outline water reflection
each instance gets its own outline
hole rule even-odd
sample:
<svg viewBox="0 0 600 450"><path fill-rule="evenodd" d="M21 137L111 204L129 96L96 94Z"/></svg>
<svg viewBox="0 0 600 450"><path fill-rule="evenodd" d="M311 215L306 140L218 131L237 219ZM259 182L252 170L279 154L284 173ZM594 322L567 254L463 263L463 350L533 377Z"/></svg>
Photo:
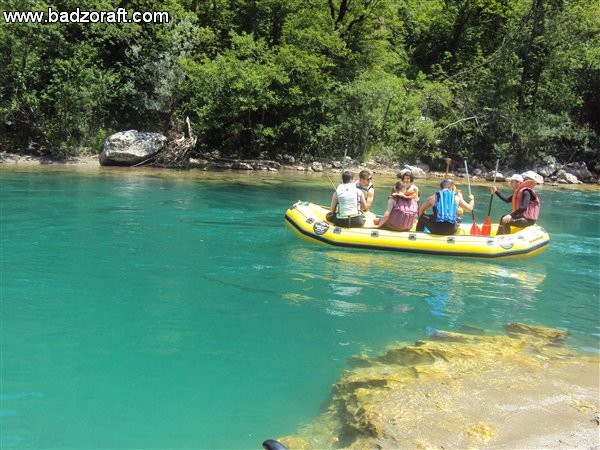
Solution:
<svg viewBox="0 0 600 450"><path fill-rule="evenodd" d="M425 301L429 306L431 315L438 317L448 316L446 315L453 312L453 317L464 312L463 308L462 297L459 295L454 295L459 287L454 285L460 282L453 272L441 272L434 280L432 284L432 295L426 297ZM446 311L450 306L450 312Z"/></svg>
<svg viewBox="0 0 600 450"><path fill-rule="evenodd" d="M546 276L546 266L527 260L526 264L511 261L501 262L482 260L451 259L442 257L392 254L331 250L322 252L325 268L324 272L328 273L337 280L345 280L353 285L363 285L373 279L380 281L391 280L398 287L404 286L403 294L411 293L407 288L431 283L436 286L464 290L461 286L471 289L490 288L490 292L498 292L497 283L516 284L527 291L535 292ZM297 257L309 259L310 250L297 252ZM422 289L416 289L416 293L422 293Z"/></svg>
<svg viewBox="0 0 600 450"><path fill-rule="evenodd" d="M287 299L311 299L322 302L325 313L342 317L360 314L380 312L400 313L427 312L431 317L445 320L444 326L463 326L460 322L477 308L487 308L487 314L504 319L507 310L529 308L528 304L537 302L542 284L546 278L546 265L532 261L492 261L403 254L377 253L306 246L296 248L290 255L290 264L296 271L295 279L305 282L301 291L284 294ZM319 292L321 283L326 285L327 298L319 299L308 295L307 291L314 288Z"/></svg>

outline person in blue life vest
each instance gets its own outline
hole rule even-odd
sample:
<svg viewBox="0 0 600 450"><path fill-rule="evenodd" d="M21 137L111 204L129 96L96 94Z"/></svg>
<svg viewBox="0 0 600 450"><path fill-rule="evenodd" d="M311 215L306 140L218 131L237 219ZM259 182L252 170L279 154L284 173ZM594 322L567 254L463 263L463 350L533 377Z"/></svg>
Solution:
<svg viewBox="0 0 600 450"><path fill-rule="evenodd" d="M374 186L372 182L372 177L371 173L367 170L362 170L359 174L359 181L356 182L356 187L363 192L365 198L366 204L366 209L363 211L369 211L372 205L374 200L375 190Z"/></svg>
<svg viewBox="0 0 600 450"><path fill-rule="evenodd" d="M535 224L539 216L540 208L540 202L538 197L533 188L537 182L530 179L524 179L520 174L515 174L507 179L514 192L507 198L499 192L496 186L491 186L491 193L496 195L503 201L507 203L512 203L512 212L503 216L502 215L496 235L510 234L510 227L524 228Z"/></svg>
<svg viewBox="0 0 600 450"><path fill-rule="evenodd" d="M451 180L443 180L440 184L440 190L428 198L419 208L419 218L416 227L416 231L423 231L426 227L432 234L447 235L454 235L459 227L458 209L461 208L465 211L469 212L473 210L475 204L473 194L469 195L469 204L464 200L462 195L458 195L452 190L453 184ZM433 214L426 215L425 211L432 206Z"/></svg>
<svg viewBox="0 0 600 450"><path fill-rule="evenodd" d="M349 170L342 173L342 184L338 185L332 197L330 209L326 216L327 220L338 226L351 228L352 227L363 227L365 219L362 213L366 208L366 202L365 197L362 191L358 189L354 180L354 175Z"/></svg>
<svg viewBox="0 0 600 450"><path fill-rule="evenodd" d="M455 194L457 197L457 201L459 198L464 200L464 198L461 190L457 189L455 183L454 185L454 180L450 179L447 180L450 181L451 185L450 191L451 189ZM458 206L457 209L457 217L456 219L459 224L459 226L461 222L462 224L464 211L462 207Z"/></svg>

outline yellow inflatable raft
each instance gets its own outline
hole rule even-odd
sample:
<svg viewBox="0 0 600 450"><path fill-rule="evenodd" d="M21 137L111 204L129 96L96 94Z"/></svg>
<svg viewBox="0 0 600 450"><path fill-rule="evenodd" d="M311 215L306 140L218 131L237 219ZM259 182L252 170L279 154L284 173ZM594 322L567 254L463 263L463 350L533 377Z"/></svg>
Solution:
<svg viewBox="0 0 600 450"><path fill-rule="evenodd" d="M349 228L337 227L325 219L328 208L308 202L298 201L286 211L285 217L287 225L302 239L315 243L328 244L333 246L368 249L446 255L490 258L511 257L537 254L545 249L549 242L549 235L539 224L522 229L513 228L514 232L508 235L495 236L497 225L492 226L491 236L481 236L469 235L472 223L463 223L455 235L445 236L413 231L401 232L378 229L373 225L374 214L366 212L366 225L362 228Z"/></svg>

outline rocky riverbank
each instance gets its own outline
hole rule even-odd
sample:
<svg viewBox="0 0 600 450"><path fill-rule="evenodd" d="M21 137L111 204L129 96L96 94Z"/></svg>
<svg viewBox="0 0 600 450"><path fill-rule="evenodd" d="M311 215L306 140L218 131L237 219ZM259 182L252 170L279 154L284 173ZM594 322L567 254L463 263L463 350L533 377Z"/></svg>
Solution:
<svg viewBox="0 0 600 450"><path fill-rule="evenodd" d="M13 153L4 152L0 152L0 164L13 165L81 165L98 166L99 164L98 155L89 155L75 156L60 158L31 155L21 155Z"/></svg>
<svg viewBox="0 0 600 450"><path fill-rule="evenodd" d="M293 157L284 155L276 160L261 159L255 160L245 160L222 158L218 155L205 155L205 158L190 158L187 168L192 170L215 171L255 171L313 173L340 173L343 167L347 168L356 174L363 169L369 170L372 174L389 177L394 176L406 170L411 170L416 179L443 178L444 172L437 171L422 163L412 164L383 163L373 160L362 163L349 158L344 165L342 161L329 161L297 162ZM545 183L553 185L573 185L582 184L600 186L600 179L589 171L583 163L561 166L554 163L538 167L520 173L526 173L540 184ZM83 155L58 158L30 155L20 155L12 153L0 152L0 164L11 165L75 165L85 167L98 167L102 165L100 155ZM486 168L475 167L470 174L472 182L485 181L493 181L495 172ZM465 178L465 171L463 166L458 163L450 165L449 176L456 178ZM516 172L510 169L503 173L499 171L496 175L496 181L501 182ZM586 180L581 181L578 176Z"/></svg>

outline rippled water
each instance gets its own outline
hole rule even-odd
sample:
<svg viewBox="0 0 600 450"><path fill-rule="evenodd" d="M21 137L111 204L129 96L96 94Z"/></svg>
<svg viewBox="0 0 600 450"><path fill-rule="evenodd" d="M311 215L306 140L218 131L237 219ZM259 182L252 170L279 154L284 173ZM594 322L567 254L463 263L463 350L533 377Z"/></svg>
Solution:
<svg viewBox="0 0 600 450"><path fill-rule="evenodd" d="M377 351L393 341L413 342L435 329L500 331L505 323L517 321L569 330L574 348L599 352L600 230L599 193L540 187L543 208L541 222L552 236L548 250L530 259L495 261L344 250L305 243L284 226L283 213L298 198L328 204L332 188L325 177L272 174L226 174L119 170L1 169L1 186L1 432L2 448L259 448L263 439L290 434L316 416L350 356L365 351ZM475 186L478 220L484 220L490 191ZM382 212L390 180L382 180L374 210ZM509 206L495 200L492 217L498 218ZM433 191L433 183L420 183L423 192Z"/></svg>

